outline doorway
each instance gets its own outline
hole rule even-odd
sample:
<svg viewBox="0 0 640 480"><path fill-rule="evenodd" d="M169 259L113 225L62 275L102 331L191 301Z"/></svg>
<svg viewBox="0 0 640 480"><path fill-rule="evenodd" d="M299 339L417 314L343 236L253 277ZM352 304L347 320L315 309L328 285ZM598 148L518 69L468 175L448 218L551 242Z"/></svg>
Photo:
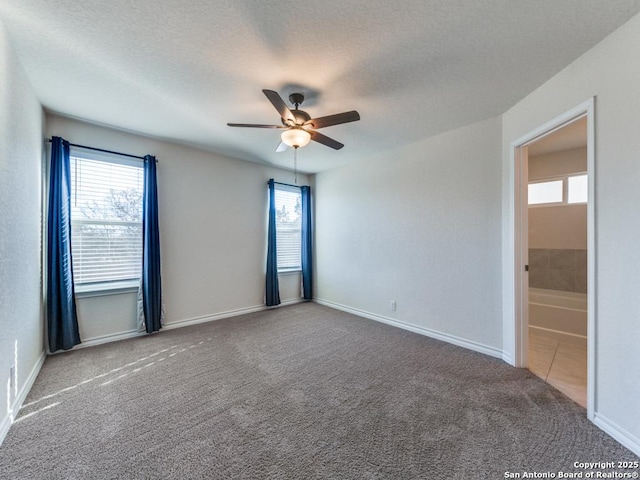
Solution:
<svg viewBox="0 0 640 480"><path fill-rule="evenodd" d="M516 366L527 368L587 409L587 417L593 419L595 346L595 301L594 202L593 99L544 125L512 144L514 165L515 245L515 350Z"/></svg>
<svg viewBox="0 0 640 480"><path fill-rule="evenodd" d="M586 409L587 387L587 218L588 195L587 148L587 118L584 116L527 145L527 201L528 278L529 282L528 295L528 369Z"/></svg>

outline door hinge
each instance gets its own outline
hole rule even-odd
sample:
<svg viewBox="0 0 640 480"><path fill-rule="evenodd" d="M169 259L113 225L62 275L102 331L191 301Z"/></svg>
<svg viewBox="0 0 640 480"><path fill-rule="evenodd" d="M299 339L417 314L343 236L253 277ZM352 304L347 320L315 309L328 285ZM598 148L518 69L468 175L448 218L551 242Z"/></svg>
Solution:
<svg viewBox="0 0 640 480"><path fill-rule="evenodd" d="M529 270L529 265L525 265L524 268L525 272L528 272Z"/></svg>

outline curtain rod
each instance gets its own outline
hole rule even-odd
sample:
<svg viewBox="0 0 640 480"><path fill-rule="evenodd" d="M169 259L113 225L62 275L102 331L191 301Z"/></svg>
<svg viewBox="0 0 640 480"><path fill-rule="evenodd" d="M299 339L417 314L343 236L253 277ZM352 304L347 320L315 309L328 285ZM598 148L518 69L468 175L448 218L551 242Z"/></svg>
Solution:
<svg viewBox="0 0 640 480"><path fill-rule="evenodd" d="M72 146L100 152L118 155L127 157L140 159L144 160L145 157L124 153L103 149L76 144L70 143L68 145ZM49 138L45 140L49 143L53 141Z"/></svg>
<svg viewBox="0 0 640 480"><path fill-rule="evenodd" d="M274 184L277 184L291 187L300 188L303 186L290 184L279 182L274 181Z"/></svg>

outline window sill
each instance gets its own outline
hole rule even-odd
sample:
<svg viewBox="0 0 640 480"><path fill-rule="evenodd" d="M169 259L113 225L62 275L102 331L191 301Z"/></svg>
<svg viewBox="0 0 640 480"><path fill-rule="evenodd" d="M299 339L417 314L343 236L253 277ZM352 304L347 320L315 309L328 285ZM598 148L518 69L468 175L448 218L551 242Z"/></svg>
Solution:
<svg viewBox="0 0 640 480"><path fill-rule="evenodd" d="M124 294L137 292L139 287L139 280L131 280L133 281L113 282L109 282L86 285L79 285L75 287L75 293L77 298L93 297L100 296Z"/></svg>
<svg viewBox="0 0 640 480"><path fill-rule="evenodd" d="M301 269L299 268L293 268L291 269L282 269L278 271L278 275L286 275L299 274L301 273Z"/></svg>

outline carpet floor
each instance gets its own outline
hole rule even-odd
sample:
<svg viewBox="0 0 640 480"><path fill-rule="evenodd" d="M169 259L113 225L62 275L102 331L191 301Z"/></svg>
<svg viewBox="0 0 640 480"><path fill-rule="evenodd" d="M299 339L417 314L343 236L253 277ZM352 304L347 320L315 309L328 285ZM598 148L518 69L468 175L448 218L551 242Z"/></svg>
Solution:
<svg viewBox="0 0 640 480"><path fill-rule="evenodd" d="M489 479L507 478L505 473L586 471L573 466L575 461L638 461L637 457L589 422L584 409L526 370L512 368L501 360L309 302L70 352L49 357L0 449L0 479L13 479Z"/></svg>

